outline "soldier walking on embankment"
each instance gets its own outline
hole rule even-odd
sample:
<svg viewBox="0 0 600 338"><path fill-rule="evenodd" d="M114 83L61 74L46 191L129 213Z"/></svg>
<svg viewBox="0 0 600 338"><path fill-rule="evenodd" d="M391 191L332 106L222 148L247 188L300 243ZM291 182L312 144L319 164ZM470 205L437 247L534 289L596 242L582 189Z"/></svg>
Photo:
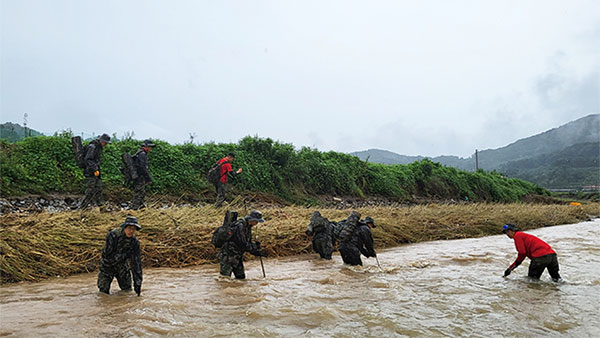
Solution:
<svg viewBox="0 0 600 338"><path fill-rule="evenodd" d="M148 167L148 157L147 155L155 145L151 140L145 140L132 158L135 169L138 177L133 180L133 189L134 195L131 204L131 209L137 210L144 207L146 185L152 184L153 180Z"/></svg>
<svg viewBox="0 0 600 338"><path fill-rule="evenodd" d="M100 166L103 148L110 142L110 136L103 134L96 139L92 141L86 146L84 158L84 167L83 172L85 179L86 188L85 189L85 196L79 208L85 208L94 205L100 205L102 202L102 188Z"/></svg>

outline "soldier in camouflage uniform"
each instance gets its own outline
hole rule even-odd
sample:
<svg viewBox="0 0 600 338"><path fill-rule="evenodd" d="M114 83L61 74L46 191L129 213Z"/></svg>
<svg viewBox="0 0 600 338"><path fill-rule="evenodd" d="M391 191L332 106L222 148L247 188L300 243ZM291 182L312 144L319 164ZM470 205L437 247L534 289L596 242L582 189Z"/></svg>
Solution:
<svg viewBox="0 0 600 338"><path fill-rule="evenodd" d="M145 191L147 184L151 184L153 180L148 168L148 159L147 155L153 147L155 147L151 140L146 140L141 144L140 148L133 157L134 161L134 165L137 172L138 176L133 183L133 187L134 195L131 204L131 209L137 210L138 209L144 207Z"/></svg>
<svg viewBox="0 0 600 338"><path fill-rule="evenodd" d="M100 165L103 147L110 142L110 136L103 134L86 146L87 149L84 156L85 166L83 173L85 178L86 186L84 199L79 208L85 208L92 205L99 205L102 201L102 188L100 172Z"/></svg>
<svg viewBox="0 0 600 338"><path fill-rule="evenodd" d="M313 236L312 243L313 249L324 259L330 259L335 245L335 238L333 234L333 224L326 218L322 217L318 211L315 211L312 216L310 223L305 234Z"/></svg>
<svg viewBox="0 0 600 338"><path fill-rule="evenodd" d="M141 228L136 217L128 216L123 224L118 228L111 230L106 237L106 241L101 258L97 284L100 292L109 294L110 286L114 277L116 277L121 290L131 290L132 286L132 274L133 276L133 287L138 296L141 294L142 276L142 268L140 246L139 242L135 235L136 230L140 230Z"/></svg>
<svg viewBox="0 0 600 338"><path fill-rule="evenodd" d="M254 255L266 257L266 255L260 252L260 242L252 242L252 235L251 231L253 226L260 222L264 222L262 215L258 210L254 210L242 219L237 220L231 227L232 234L231 239L224 243L218 255L220 266L220 274L226 276L231 276L232 271L237 279L245 279L245 273L243 263L243 253L248 252Z"/></svg>
<svg viewBox="0 0 600 338"><path fill-rule="evenodd" d="M361 253L368 258L369 257L376 257L376 254L374 250L372 234L370 229L375 227L374 220L369 216L357 223L357 228L349 240L340 242L339 249L340 253L345 264L354 265L362 265L362 261L360 257Z"/></svg>

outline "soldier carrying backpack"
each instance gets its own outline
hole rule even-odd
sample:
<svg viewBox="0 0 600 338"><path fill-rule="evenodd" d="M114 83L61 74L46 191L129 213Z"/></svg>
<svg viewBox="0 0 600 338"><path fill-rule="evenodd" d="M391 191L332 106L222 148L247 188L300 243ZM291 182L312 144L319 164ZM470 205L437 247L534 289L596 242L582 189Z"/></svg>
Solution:
<svg viewBox="0 0 600 338"><path fill-rule="evenodd" d="M130 208L136 210L144 207L145 191L147 184L152 184L153 180L148 168L148 159L147 155L155 145L151 140L145 140L135 154L132 157L129 165L125 159L124 161L126 166L124 173L130 172L130 177L133 182L133 189L134 195L131 203ZM126 153L122 155L125 157L130 154ZM131 164L132 167L128 168L126 167Z"/></svg>
<svg viewBox="0 0 600 338"><path fill-rule="evenodd" d="M306 234L309 236L313 236L312 241L313 250L319 254L321 258L331 260L335 244L335 238L333 232L335 223L331 222L317 211L315 211L312 216L309 224L306 230Z"/></svg>
<svg viewBox="0 0 600 338"><path fill-rule="evenodd" d="M258 210L253 210L250 214L241 219L233 220L237 217L237 213L233 214L227 213L225 219L224 225L218 228L213 235L212 243L221 249L218 255L220 266L220 274L226 276L231 276L232 271L236 279L245 279L245 274L243 260L243 256L246 251L256 256L266 257L266 255L260 251L260 241L252 242L252 227L259 223L264 222L262 215Z"/></svg>
<svg viewBox="0 0 600 338"><path fill-rule="evenodd" d="M347 220L339 222L334 230L334 232L340 241L339 248L340 253L345 264L354 265L362 265L362 261L360 257L361 253L368 258L369 257L376 257L376 254L374 250L372 234L370 229L375 227L374 221L371 217L367 217L363 220L360 220L360 213L353 211Z"/></svg>
<svg viewBox="0 0 600 338"><path fill-rule="evenodd" d="M238 174L242 173L242 168L240 168L234 172L231 165L235 157L234 153L230 152L227 156L216 162L209 170L207 175L208 181L214 185L217 193L216 204L217 207L220 207L225 200L226 188L228 181L229 177L233 177Z"/></svg>
<svg viewBox="0 0 600 338"><path fill-rule="evenodd" d="M110 142L110 136L106 134L103 134L84 147L82 146L80 137L76 137L72 138L73 149L75 154L75 159L78 166L83 169L86 185L84 198L80 205L80 208L85 208L92 205L99 205L102 201L102 187L100 171L100 165L103 147Z"/></svg>

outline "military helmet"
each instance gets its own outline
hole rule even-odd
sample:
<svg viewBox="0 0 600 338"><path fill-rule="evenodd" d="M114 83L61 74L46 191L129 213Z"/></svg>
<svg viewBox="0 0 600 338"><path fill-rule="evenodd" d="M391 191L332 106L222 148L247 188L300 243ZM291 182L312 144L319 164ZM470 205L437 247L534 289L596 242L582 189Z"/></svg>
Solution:
<svg viewBox="0 0 600 338"><path fill-rule="evenodd" d="M252 210L249 215L245 217L247 221L251 221L264 222L264 220L260 211L256 210Z"/></svg>
<svg viewBox="0 0 600 338"><path fill-rule="evenodd" d="M141 145L143 147L155 147L155 144L149 139L145 140L144 140Z"/></svg>
<svg viewBox="0 0 600 338"><path fill-rule="evenodd" d="M127 216L124 222L121 226L123 229L128 226L135 226L137 230L141 230L141 226L139 225L138 220L136 217L132 216Z"/></svg>
<svg viewBox="0 0 600 338"><path fill-rule="evenodd" d="M109 135L105 133L98 137L99 142L100 141L102 141L107 143L111 143L110 139L111 139Z"/></svg>
<svg viewBox="0 0 600 338"><path fill-rule="evenodd" d="M368 216L364 219L364 223L369 224L371 224L374 229L376 226L374 220L369 216Z"/></svg>

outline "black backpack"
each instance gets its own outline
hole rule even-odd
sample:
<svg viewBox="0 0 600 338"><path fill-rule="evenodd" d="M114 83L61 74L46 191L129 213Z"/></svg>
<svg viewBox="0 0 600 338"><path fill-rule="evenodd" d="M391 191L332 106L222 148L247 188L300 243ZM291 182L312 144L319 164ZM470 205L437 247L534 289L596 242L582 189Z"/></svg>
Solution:
<svg viewBox="0 0 600 338"><path fill-rule="evenodd" d="M227 161L222 162L224 163L218 163L221 161L217 161L214 165L211 166L207 173L207 179L209 183L216 184L219 182L222 176L220 173L222 164L227 163L229 162Z"/></svg>
<svg viewBox="0 0 600 338"><path fill-rule="evenodd" d="M355 232L358 226L358 223L360 219L360 215L357 211L353 211L347 220L342 221L335 224L333 230L335 237L339 240L343 242L348 241L352 238L352 236Z"/></svg>
<svg viewBox="0 0 600 338"><path fill-rule="evenodd" d="M120 169L125 178L125 182L129 182L133 181L138 178L138 175L137 170L135 166L134 159L137 155L139 153L137 153L133 156L131 156L128 152L124 152L121 157L123 165Z"/></svg>
<svg viewBox="0 0 600 338"><path fill-rule="evenodd" d="M329 226L330 222L329 220L321 215L319 211L315 211L312 216L309 224L306 231L307 235L310 235L322 232L323 231Z"/></svg>
<svg viewBox="0 0 600 338"><path fill-rule="evenodd" d="M225 214L223 225L219 226L214 232L211 241L213 245L217 248L221 248L226 242L230 240L233 234L233 230L232 227L236 221L239 213L229 210Z"/></svg>
<svg viewBox="0 0 600 338"><path fill-rule="evenodd" d="M80 168L85 169L85 155L87 151L88 147L88 144L84 147L82 143L82 140L80 136L76 136L71 138L72 144L72 148L77 166Z"/></svg>

